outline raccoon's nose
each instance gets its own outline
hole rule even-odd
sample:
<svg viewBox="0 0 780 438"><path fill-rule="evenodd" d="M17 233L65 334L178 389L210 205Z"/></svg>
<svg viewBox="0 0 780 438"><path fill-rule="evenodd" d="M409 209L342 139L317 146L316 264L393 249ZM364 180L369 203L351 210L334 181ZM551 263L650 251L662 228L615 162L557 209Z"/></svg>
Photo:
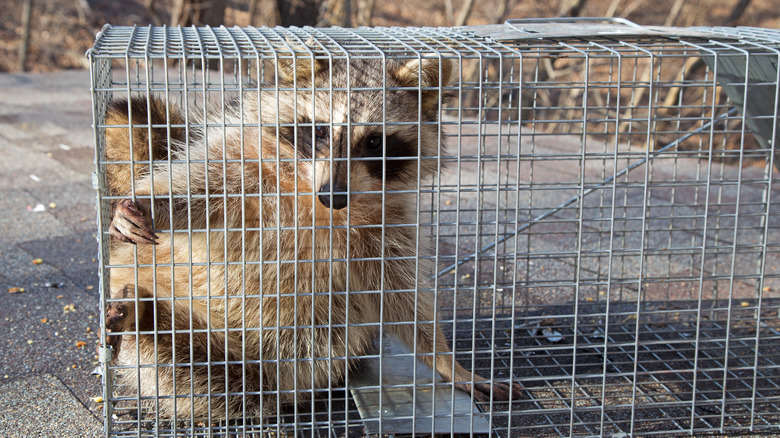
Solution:
<svg viewBox="0 0 780 438"><path fill-rule="evenodd" d="M326 183L320 188L318 197L321 203L326 207L338 210L348 206L348 195L345 193L341 193L337 194L337 192L346 192L346 189L337 186L332 189L333 194L331 196L331 188L330 183Z"/></svg>

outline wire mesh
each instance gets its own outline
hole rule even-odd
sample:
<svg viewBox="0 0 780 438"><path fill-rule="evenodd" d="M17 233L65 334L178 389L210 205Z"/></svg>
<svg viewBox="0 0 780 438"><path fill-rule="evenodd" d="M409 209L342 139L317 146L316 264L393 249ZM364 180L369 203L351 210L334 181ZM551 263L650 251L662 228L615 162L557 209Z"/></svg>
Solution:
<svg viewBox="0 0 780 438"><path fill-rule="evenodd" d="M124 328L119 359L104 353L105 436L344 436L424 434L514 436L607 436L731 434L780 431L780 224L777 219L773 145L778 136L780 31L748 28L647 28L607 20L606 24L513 21L501 26L426 29L205 28L105 27L88 53L92 67L103 319L115 317L118 303L152 310ZM455 388L423 364L446 363L452 349L457 363L494 383L521 383L524 397L510 401L469 394L464 425L456 425ZM112 236L117 205L126 199L146 206L160 245L128 244ZM113 101L141 99L140 113L153 112L152 99L162 103L163 120L135 119L131 102L124 124L106 120ZM379 381L366 387L377 394L378 405L365 407L354 391L366 367L377 366ZM347 162L346 186L322 189L320 177L300 170L321 165L332 175ZM319 363L344 370L320 382L286 381ZM398 321L387 318L396 297L413 296L410 318ZM381 132L382 151L366 157L359 132ZM323 127L328 145L345 144L342 156L314 157ZM395 352L382 334L413 333L406 352ZM391 132L415 132L409 149L395 154ZM282 313L286 304L298 325L263 321L263 312ZM419 332L447 338L435 352L422 350ZM408 380L394 378L393 357L411 358ZM129 159L112 156L112 132L122 132ZM359 186L360 171L380 162L371 187ZM119 167L127 169L124 192L111 191ZM366 232L380 236L375 251L362 251ZM408 390L408 401L381 395L389 388ZM403 65L417 81L393 83ZM153 150L158 141L167 151L136 156L131 148ZM258 145L271 144L277 155L253 154ZM366 302L376 306L374 319L361 316ZM369 333L372 345L354 346L362 333ZM288 69L304 68L304 74L284 81ZM311 150L282 158L284 147ZM289 221L282 221L283 205L294 205ZM406 283L393 279L399 265L405 269ZM292 257L282 257L283 244L296 246ZM316 306L325 306L325 319L314 319ZM364 195L373 205L350 204ZM373 208L379 220L362 219ZM342 195L349 207L337 210ZM395 408L409 402L410 412Z"/></svg>

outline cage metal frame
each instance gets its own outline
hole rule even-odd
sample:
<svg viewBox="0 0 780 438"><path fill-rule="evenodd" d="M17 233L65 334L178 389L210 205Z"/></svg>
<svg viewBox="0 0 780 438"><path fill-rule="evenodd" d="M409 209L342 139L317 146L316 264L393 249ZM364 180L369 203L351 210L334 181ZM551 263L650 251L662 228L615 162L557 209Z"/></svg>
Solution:
<svg viewBox="0 0 780 438"><path fill-rule="evenodd" d="M444 180L445 168L429 187L418 181L417 227L429 227L437 242L433 256L416 253L417 259L434 259L433 286L438 307L450 296L449 312L439 311L437 319L447 321L448 336L492 357L465 356L474 368L482 360L491 375L500 367L536 394L520 404L487 403L480 406L489 428L496 436L623 436L776 431L780 425L780 359L767 343L780 339L776 297L779 275L766 266L780 242L775 239L773 138L778 138L780 31L750 28L648 28L612 19L565 21L511 20L502 26L426 29L202 28L105 27L90 51L96 160L102 320L108 295L110 201L103 178L106 106L112 94L163 93L167 102L182 93L187 130L200 127L190 123L188 93L200 94L203 112L209 92L243 94L247 87L259 87L266 64L303 47L304 58L347 59L367 50L377 60L434 56L456 61L458 74L449 90L458 95L452 106L441 110L440 133L453 139L449 155L441 152L439 167L455 168L455 181ZM344 392L342 413L316 411L313 392L309 421L297 410L271 427L242 424L197 425L193 420L182 429L152 414L128 420L113 417L115 403L141 401L141 396L118 396L112 386L110 356L102 351L106 436L198 434L320 434L323 427L355 435L362 425ZM667 300L680 305L676 312L646 298L655 286L673 283L665 292L688 281L688 300ZM574 238L574 248L536 251L531 234L547 223L550 237ZM534 169L555 161L572 165L578 170L564 183L535 178ZM559 258L571 267L572 277L532 278L534 260L540 264ZM757 87L774 103L772 114L751 114L748 91ZM721 59L744 59L742 82L723 82ZM681 259L690 260L691 272L669 279L657 273L654 259L666 259L667 275ZM771 136L752 149L747 148L757 120L770 120ZM751 77L756 60L774 61L776 76L762 82ZM458 293L472 288L472 317L459 319ZM533 291L538 288L563 289L564 306L548 302ZM688 246L679 242L674 222L694 218ZM563 140L557 129L573 129L574 149L550 149L550 142ZM706 63L704 76L687 76L688 61L700 58ZM543 372L523 372L536 354L544 357ZM657 182L654 176L665 164L672 169L671 180ZM677 205L677 192L693 191L694 203ZM435 421L435 416L405 418L418 433L418 424ZM668 203L654 205L653 192L669 189ZM204 66L215 59L219 63L216 82ZM605 81L591 78L598 66L609 70ZM660 247L654 239L668 232L668 248ZM310 37L320 44L321 52L305 48ZM573 80L563 80L555 69L569 70ZM114 66L124 66L124 78L112 76ZM743 193L755 187L762 194L754 199ZM695 160L694 180L683 172ZM477 184L463 173L476 167ZM379 433L387 433L385 420L379 415ZM748 258L754 262L749 273L741 273ZM677 100L661 101L677 88ZM441 249L443 240L455 246L446 253ZM627 225L639 222L637 238ZM685 98L700 91L698 104ZM495 166L496 179L490 179L488 166ZM725 146L735 139L740 146L732 150ZM551 202L538 199L563 193ZM468 288L460 283L473 272ZM666 230L654 228L656 223L668 223ZM555 224L572 231L555 232ZM638 268L625 267L638 259ZM423 194L431 199L424 209ZM607 394L621 388L628 393Z"/></svg>

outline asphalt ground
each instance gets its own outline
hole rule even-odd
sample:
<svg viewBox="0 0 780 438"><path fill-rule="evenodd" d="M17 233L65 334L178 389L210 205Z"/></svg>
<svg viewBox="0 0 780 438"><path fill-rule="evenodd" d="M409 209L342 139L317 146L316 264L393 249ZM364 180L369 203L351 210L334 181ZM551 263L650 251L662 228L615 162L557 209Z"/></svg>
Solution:
<svg viewBox="0 0 780 438"><path fill-rule="evenodd" d="M89 375L97 365L95 349L99 327L95 193L91 186L94 159L89 73L85 71L65 71L49 74L0 74L0 213L0 343L0 437L89 437L101 434L102 404L93 399L102 393L99 377ZM561 177L558 169L536 174L536 178ZM558 302L567 300L547 291L545 295ZM545 277L551 276L555 266L547 264ZM544 238L545 245L558 245L554 238ZM571 265L560 268L563 276Z"/></svg>
<svg viewBox="0 0 780 438"><path fill-rule="evenodd" d="M50 74L0 74L0 223L0 343L0 437L87 437L100 435L102 406L92 398L101 395L100 378L89 374L96 367L95 345L99 328L95 226L95 192L91 187L94 153L91 130L91 102L88 71L66 71Z"/></svg>

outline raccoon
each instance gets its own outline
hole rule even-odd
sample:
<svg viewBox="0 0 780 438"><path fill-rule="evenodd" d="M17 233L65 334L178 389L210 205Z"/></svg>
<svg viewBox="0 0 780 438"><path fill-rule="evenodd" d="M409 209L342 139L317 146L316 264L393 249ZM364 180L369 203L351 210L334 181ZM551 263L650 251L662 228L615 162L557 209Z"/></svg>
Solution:
<svg viewBox="0 0 780 438"><path fill-rule="evenodd" d="M359 357L368 355L381 328L394 334L433 367L447 380L479 400L519 398L523 388L518 384L492 383L457 364L434 317L433 297L424 283L426 269L414 242L426 242L415 225L418 187L435 176L441 140L438 123L442 86L448 84L454 66L447 60L423 58L408 60L279 60L277 86L263 85L222 106L205 111L204 129L189 128L178 108L155 97L113 101L107 113L106 155L109 160L142 163L106 165L109 194L125 198L114 206L111 225L110 284L111 301L106 310L107 343L117 351L116 361L128 367L119 378L143 397L155 397L161 416L226 418L272 414L279 407L312 400L300 394L338 386Z"/></svg>

